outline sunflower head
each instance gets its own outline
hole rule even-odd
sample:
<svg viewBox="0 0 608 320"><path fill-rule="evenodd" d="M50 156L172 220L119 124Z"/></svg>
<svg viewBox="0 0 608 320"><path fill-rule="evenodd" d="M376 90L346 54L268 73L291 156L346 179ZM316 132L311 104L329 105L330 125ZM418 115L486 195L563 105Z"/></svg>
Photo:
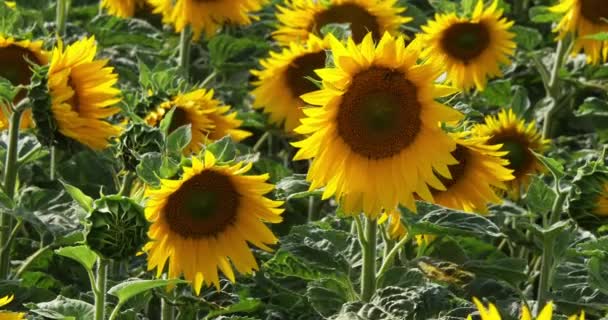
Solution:
<svg viewBox="0 0 608 320"><path fill-rule="evenodd" d="M140 160L142 155L151 152L161 152L164 144L162 133L159 128L149 126L145 124L136 123L132 123L122 134L116 147L117 149L117 157L121 158L125 170L134 171Z"/></svg>
<svg viewBox="0 0 608 320"><path fill-rule="evenodd" d="M270 54L270 58L260 61L264 70L252 70L252 74L256 76L258 80L253 83L256 88L252 92L255 98L253 108L262 108L270 114L270 121L279 125L283 124L286 131L291 133L299 124L301 119L304 115L302 110L305 106L304 101L299 96L319 89L310 78L318 78L313 71L325 67L326 55L325 50L329 48L329 38L321 39L311 35L306 43L298 43L292 42L289 47L285 47L281 52L274 52Z"/></svg>
<svg viewBox="0 0 608 320"><path fill-rule="evenodd" d="M543 165L536 157L532 151L539 153L543 153L548 147L549 140L543 139L534 122L526 122L516 116L512 109L507 110L503 109L495 116L486 116L484 124L475 125L472 129L473 134L478 137L490 137L487 142L492 145L502 145L500 151L509 152L504 156L509 162L507 168L513 170L514 179L506 183L508 186L507 190L512 197L519 197L522 188L526 188L531 180L531 175L538 173L544 169Z"/></svg>
<svg viewBox="0 0 608 320"><path fill-rule="evenodd" d="M103 7L107 10L109 14L123 18L128 18L134 16L137 9L146 5L146 0L102 0L101 5Z"/></svg>
<svg viewBox="0 0 608 320"><path fill-rule="evenodd" d="M557 25L554 31L559 33L558 38L563 39L567 34L571 33L575 35L573 53L576 54L582 50L587 56L587 61L594 64L598 64L603 62L608 61L608 41L591 39L588 36L604 32L608 32L608 8L604 0L562 0L557 4L549 9L553 12L563 14L562 18Z"/></svg>
<svg viewBox="0 0 608 320"><path fill-rule="evenodd" d="M502 320L500 313L494 304L490 303L487 308L484 305L481 301L474 297L473 300L478 309L479 314L482 320ZM551 320L553 313L553 302L548 302L540 312L535 320ZM521 320L533 320L532 316L528 308L524 305L521 312ZM472 320L472 318L469 314L467 320Z"/></svg>
<svg viewBox="0 0 608 320"><path fill-rule="evenodd" d="M14 312L0 310L0 319L11 320L20 320L25 319L26 313ZM7 305L13 301L14 297L13 295L9 295L11 296L7 296L0 298L0 307L6 306Z"/></svg>
<svg viewBox="0 0 608 320"><path fill-rule="evenodd" d="M280 23L278 30L273 33L274 39L281 44L285 46L292 42L301 42L306 40L310 34L320 35L321 28L329 24L341 23L350 23L352 37L356 43L360 42L368 32L372 32L375 39L380 39L384 31L394 34L398 32L400 26L412 20L411 18L400 16L407 8L397 6L397 0L386 0L382 1L370 0L333 0L327 1L305 0L287 0L283 6L277 6L277 17Z"/></svg>
<svg viewBox="0 0 608 320"><path fill-rule="evenodd" d="M378 220L378 225L381 225L387 221L388 221L388 225L386 229L390 239L397 240L401 239L407 235L407 230L406 226L402 223L401 218L400 211L397 209L393 209L395 210L386 211L382 214Z"/></svg>
<svg viewBox="0 0 608 320"><path fill-rule="evenodd" d="M152 126L157 126L168 112L175 107L168 130L170 133L182 126L187 125L191 125L192 138L190 143L184 150L184 154L191 154L200 151L203 145L218 140L227 135L237 142L246 138L252 134L239 128L243 121L237 119L237 112L230 112L230 106L223 105L220 101L213 98L214 90L198 89L187 93L179 94L170 101L166 101L160 104L156 111L151 112L146 116L145 121Z"/></svg>
<svg viewBox="0 0 608 320"><path fill-rule="evenodd" d="M604 163L603 158L598 160L589 162L578 170L577 174L573 180L573 188L571 189L570 200L568 206L568 211L571 217L581 226L589 230L597 230L603 225L608 224L608 168Z"/></svg>
<svg viewBox="0 0 608 320"><path fill-rule="evenodd" d="M95 201L93 210L89 214L86 219L87 223L87 227L85 239L88 246L104 258L116 260L123 260L134 256L145 244L148 239L146 233L148 226L147 220L145 218L143 208L129 198L120 196L106 196Z"/></svg>
<svg viewBox="0 0 608 320"><path fill-rule="evenodd" d="M400 203L415 211L413 194L417 193L424 199L433 200L427 184L439 189L444 188L432 170L447 171L447 166L457 162L449 153L455 149L455 143L438 126L439 122L459 120L462 116L459 112L439 103L435 99L455 92L452 88L434 84L439 72L433 65L417 65L417 50L405 46L403 37L394 38L386 32L377 46L373 44L372 33L368 34L358 46L351 37L345 46L335 38L330 38L335 67L321 69L316 71L323 81L323 89L302 95L304 101L317 107L304 109L305 117L295 132L308 136L303 140L293 144L300 149L295 156L296 160L313 158L307 177L311 184L311 191L325 185L323 197L327 198L335 194L346 213L357 214L362 211L374 218L381 213L383 208L394 208ZM429 143L436 147L428 148Z"/></svg>
<svg viewBox="0 0 608 320"><path fill-rule="evenodd" d="M498 0L493 1L492 5L484 10L483 0L479 0L471 18L460 17L454 13L436 15L434 20L430 21L427 25L422 27L424 33L419 36L424 44L421 56L442 67L447 74L449 82L460 89L467 90L475 87L479 90L484 90L488 77L502 76L500 65L510 63L509 56L514 53L516 44L513 40L515 35L509 31L513 23L502 17L502 10L498 8Z"/></svg>
<svg viewBox="0 0 608 320"><path fill-rule="evenodd" d="M168 277L173 278L182 275L192 283L194 289L198 295L203 285L214 285L219 289L218 268L231 282L235 280L233 266L239 273L248 274L259 268L248 243L264 250L271 251L270 245L276 243L277 239L264 223L281 223L282 202L269 200L264 195L273 190L274 186L265 182L269 178L268 174L255 176L245 175L253 164L218 165L213 155L205 150L203 161L192 157L192 167L183 167L183 176L178 180L161 180L161 189L150 189L146 191L147 201L145 211L146 217L152 224L148 233L151 240L144 249L148 254L148 270L156 269L159 277L168 263Z"/></svg>

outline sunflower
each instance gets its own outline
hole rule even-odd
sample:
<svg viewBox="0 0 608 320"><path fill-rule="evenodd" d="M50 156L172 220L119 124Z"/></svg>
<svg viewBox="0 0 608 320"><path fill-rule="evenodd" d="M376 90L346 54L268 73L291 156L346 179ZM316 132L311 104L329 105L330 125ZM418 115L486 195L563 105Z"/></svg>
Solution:
<svg viewBox="0 0 608 320"><path fill-rule="evenodd" d="M490 303L487 308L476 298L472 298L477 307L481 318L481 320L500 320L502 319L499 312L494 304ZM548 302L540 312L535 320L552 320L553 312L553 306L552 302ZM532 316L528 308L524 305L522 308L521 316L520 320L533 320ZM585 314L583 310L580 315L581 316L576 315L570 316L568 320L585 320ZM469 314L467 320L472 320L472 318Z"/></svg>
<svg viewBox="0 0 608 320"><path fill-rule="evenodd" d="M213 155L206 150L203 161L193 157L191 168L186 167L180 180L162 180L160 190L147 189L146 194L148 198L145 210L146 217L152 224L148 234L151 240L144 249L148 254L148 270L157 269L157 276L161 275L168 260L168 277L173 278L179 277L181 273L187 280L192 281L194 289L198 295L203 284L214 285L219 289L218 267L230 281L234 282L235 278L231 263L239 273L247 274L258 269L258 265L247 243L267 251L272 251L267 245L276 243L277 239L264 223L281 223L282 202L270 200L263 195L273 190L274 186L264 182L269 178L268 174L253 176L242 175L252 168L252 163L245 165L241 163L231 166L218 165Z"/></svg>
<svg viewBox="0 0 608 320"><path fill-rule="evenodd" d="M120 17L125 18L133 17L135 14L137 8L143 8L146 4L146 0L102 0L101 6L107 9L109 14Z"/></svg>
<svg viewBox="0 0 608 320"><path fill-rule="evenodd" d="M509 56L515 52L516 44L513 40L515 34L508 31L514 23L502 17L502 10L497 9L498 1L494 1L491 6L484 10L483 1L479 0L471 18L459 17L456 13L444 14L436 14L435 18L421 29L425 32L419 36L424 44L421 56L444 68L451 84L465 90L475 87L479 90L484 90L488 77L501 76L500 64L510 64Z"/></svg>
<svg viewBox="0 0 608 320"><path fill-rule="evenodd" d="M251 70L251 72L259 79L253 84L257 87L251 92L255 97L254 108L262 108L270 114L270 121L276 124L283 124L286 131L291 132L300 124L300 120L304 115L301 109L306 105L300 96L306 93L318 90L317 86L306 77L315 77L314 70L325 67L326 54L325 50L329 48L328 38L323 40L311 34L305 45L293 42L281 52L270 52L270 58L260 61L265 70Z"/></svg>
<svg viewBox="0 0 608 320"><path fill-rule="evenodd" d="M14 312L6 311L0 311L0 320L18 320L25 319L25 313ZM2 307L8 304L14 299L13 295L9 296L6 296L2 298L0 298L0 307Z"/></svg>
<svg viewBox="0 0 608 320"><path fill-rule="evenodd" d="M607 217L608 219L608 179L605 180L603 184L602 189L598 196L596 200L596 206L594 211L593 212L597 215L603 217Z"/></svg>
<svg viewBox="0 0 608 320"><path fill-rule="evenodd" d="M463 116L457 111L435 101L436 98L454 93L455 89L433 83L441 72L431 64L421 65L416 63L418 54L414 45L405 46L403 37L394 38L387 32L375 48L372 38L372 33L368 33L359 46L350 37L346 46L330 35L331 48L336 67L315 70L323 81L323 89L303 95L303 100L311 105L322 106L303 109L306 116L295 132L310 136L293 144L300 149L295 156L294 160L313 159L307 177L311 184L311 191L325 185L323 199L335 194L346 213L356 214L362 211L374 219L385 208L395 208L400 203L415 211L414 191L426 200L432 200L432 195L426 184L440 190L446 189L435 176L433 170L447 175L448 165L457 163L450 153L456 147L454 141L437 126L441 121L457 121Z"/></svg>
<svg viewBox="0 0 608 320"><path fill-rule="evenodd" d="M587 56L587 60L595 65L608 60L608 41L596 40L588 38L588 36L604 32L608 32L608 7L605 0L561 0L560 3L550 8L550 11L565 15L557 25L554 31L559 32L558 39L562 39L569 33L574 33L576 37L573 48L573 52L577 53L583 50Z"/></svg>
<svg viewBox="0 0 608 320"><path fill-rule="evenodd" d="M115 87L119 76L113 72L113 67L106 67L108 60L96 60L95 56L97 49L94 36L77 42L64 48L61 42L52 50L52 56L48 72L48 86L51 102L50 108L52 121L61 135L68 137L97 150L107 147L109 143L107 139L120 135L122 129L118 126L109 123L104 119L120 112L120 109L114 106L121 101L120 90ZM36 123L47 120L35 116Z"/></svg>
<svg viewBox="0 0 608 320"><path fill-rule="evenodd" d="M200 151L202 146L210 142L218 140L229 134L233 140L239 142L252 134L243 130L237 129L243 122L237 119L236 120L237 112L229 113L231 106L225 106L219 101L213 98L214 90L198 89L187 93L178 95L171 100L163 103L158 107L156 111L151 112L145 119L148 124L152 126L158 125L166 113L174 107L175 109L169 130L170 132L184 125L190 124L192 128L192 138L190 143L183 152L187 154L191 154Z"/></svg>
<svg viewBox="0 0 608 320"><path fill-rule="evenodd" d="M495 189L506 189L504 182L513 179L512 170L505 167L509 164L508 160L500 157L508 153L504 151L499 151L502 145L492 145L486 144L490 137L471 137L469 132L451 134L457 144L457 148L451 153L459 163L448 167L450 176L440 178L446 190L442 191L432 190L435 203L450 208L470 212L485 213L487 203L499 203L503 200L495 194Z"/></svg>
<svg viewBox="0 0 608 320"><path fill-rule="evenodd" d="M382 214L378 220L378 224L380 225L388 221L389 225L388 224L387 230L388 234L391 239L401 239L407 235L407 230L405 226L401 221L401 217L400 212L397 208L393 210L387 211Z"/></svg>
<svg viewBox="0 0 608 320"><path fill-rule="evenodd" d="M518 197L522 188L526 188L529 183L532 175L542 171L544 167L532 152L541 153L547 148L549 140L543 139L538 131L534 122L526 123L523 119L519 119L510 108L509 111L502 109L497 116L486 116L484 124L478 124L473 127L471 131L478 137L492 137L486 142L491 145L502 144L500 151L509 151L504 157L509 161L507 168L513 170L514 179L507 183L509 193L514 197Z"/></svg>
<svg viewBox="0 0 608 320"><path fill-rule="evenodd" d="M187 25L191 25L193 32L193 38L198 39L203 31L207 37L213 36L222 24L227 23L242 25L247 25L257 18L250 15L251 12L260 10L267 0L177 0L147 0L155 8L153 12L163 14L163 22L173 24L177 32L181 32Z"/></svg>
<svg viewBox="0 0 608 320"><path fill-rule="evenodd" d="M597 230L608 223L608 167L604 164L603 157L598 160L589 162L579 169L574 179L569 199L568 210L569 214L579 225L588 230Z"/></svg>
<svg viewBox="0 0 608 320"><path fill-rule="evenodd" d="M273 33L274 39L282 45L287 45L291 42L305 41L310 33L318 35L323 26L334 23L350 23L351 32L354 40L359 43L368 32L372 32L374 39L379 39L384 32L397 33L400 26L412 20L412 18L400 16L400 13L406 12L406 8L397 6L397 0L330 0L326 1L310 0L286 0L284 6L277 6L277 15L280 25L278 30Z"/></svg>
<svg viewBox="0 0 608 320"><path fill-rule="evenodd" d="M14 86L30 84L31 78L33 73L30 67L28 60L39 65L44 65L48 63L47 52L42 49L43 41L36 41L24 40L18 41L11 37L5 37L0 34L0 76L10 81ZM5 111L10 111L9 106L0 106L3 110L0 113L0 130L4 130L8 129L9 123L9 118ZM31 111L29 108L24 114L21 121L21 129L29 128L33 126ZM25 97L25 90L21 90L12 103L16 103Z"/></svg>

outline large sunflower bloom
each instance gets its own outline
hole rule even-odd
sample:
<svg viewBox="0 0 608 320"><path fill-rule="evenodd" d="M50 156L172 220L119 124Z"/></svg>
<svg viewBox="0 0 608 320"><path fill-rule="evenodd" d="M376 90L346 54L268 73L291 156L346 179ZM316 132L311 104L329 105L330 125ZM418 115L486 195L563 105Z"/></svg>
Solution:
<svg viewBox="0 0 608 320"><path fill-rule="evenodd" d="M43 66L48 63L47 52L42 49L43 41L18 40L0 35L0 76L10 81L14 86L23 85L29 85L33 73L27 60ZM10 111L9 106L0 106L5 110L0 111L0 130L6 130L9 125L9 120L5 111ZM20 128L29 128L33 126L31 109L28 109L22 117ZM25 97L25 90L21 90L13 102L16 103Z"/></svg>
<svg viewBox="0 0 608 320"><path fill-rule="evenodd" d="M262 108L270 114L270 121L276 124L283 124L286 131L291 132L300 124L300 120L304 115L302 108L306 105L300 96L306 93L318 90L318 88L308 77L315 77L314 70L325 67L326 54L325 50L329 48L329 41L310 35L308 41L303 44L292 42L289 47L284 48L281 52L271 52L269 58L259 62L265 70L254 70L250 71L259 79L253 84L257 87L251 92L255 97L254 108Z"/></svg>
<svg viewBox="0 0 608 320"><path fill-rule="evenodd" d="M306 41L310 33L319 35L322 27L328 24L337 23L350 23L353 38L358 44L368 32L372 32L374 39L379 39L384 32L397 33L400 26L412 20L411 18L400 16L400 13L406 12L406 8L396 6L397 0L331 0L327 1L309 0L286 0L284 6L277 6L277 17L280 23L279 29L273 33L275 41L287 46L290 42L299 42Z"/></svg>
<svg viewBox="0 0 608 320"><path fill-rule="evenodd" d="M558 39L564 38L567 34L572 32L576 37L573 48L573 52L577 53L583 50L587 56L587 60L593 64L597 64L608 60L608 41L597 40L586 38L588 36L604 32L608 32L608 6L605 0L561 0L560 3L549 9L554 12L564 14L554 31L559 32Z"/></svg>
<svg viewBox="0 0 608 320"><path fill-rule="evenodd" d="M184 168L183 176L178 180L161 180L161 189L145 191L148 198L145 210L146 217L152 224L148 233L151 240L144 249L148 254L148 270L157 269L157 276L161 275L168 261L168 276L173 279L182 275L193 284L194 291L199 294L202 286L214 284L219 290L218 268L230 281L235 282L235 277L231 263L239 273L247 274L258 269L258 265L249 247L248 242L263 250L272 251L267 245L276 243L277 239L264 223L278 223L282 220L280 207L282 202L270 200L263 196L273 189L273 185L265 183L269 175L248 176L244 175L253 165L240 163L232 166L217 165L213 155L209 152L205 152L203 162L196 158L192 158L192 168Z"/></svg>
<svg viewBox="0 0 608 320"><path fill-rule="evenodd" d="M505 168L509 164L508 160L500 157L508 153L504 151L499 151L502 145L491 145L487 144L489 137L470 137L468 132L452 135L457 144L457 148L451 153L459 163L449 166L450 177L440 178L446 189L445 191L432 190L435 203L446 207L469 212L485 213L487 203L499 203L503 200L495 193L495 189L507 189L503 181L514 180L513 170Z"/></svg>
<svg viewBox="0 0 608 320"><path fill-rule="evenodd" d="M214 90L198 89L187 93L178 95L171 100L163 103L154 111L149 114L145 119L148 124L152 126L158 125L167 112L175 108L169 129L169 133L182 126L191 124L192 140L183 153L190 154L200 151L203 145L218 140L229 134L234 141L240 141L251 135L251 133L237 128L242 124L241 120L236 119L237 112L229 113L231 106L225 106L219 101L213 98Z"/></svg>
<svg viewBox="0 0 608 320"><path fill-rule="evenodd" d="M198 39L203 31L207 37L212 37L224 23L228 23L240 25L247 25L257 18L250 15L251 12L260 10L267 0L217 0L211 1L189 0L147 0L155 9L153 12L163 14L163 22L173 24L177 32L181 32L186 26L191 25L193 32L193 38Z"/></svg>
<svg viewBox="0 0 608 320"><path fill-rule="evenodd" d="M121 101L120 90L115 87L119 76L113 72L113 68L106 66L108 60L95 60L97 48L94 36L77 42L64 48L61 42L52 52L52 56L48 73L48 87L51 98L51 111L58 130L61 134L77 141L94 149L102 149L108 146L108 139L115 136L119 136L123 129L108 122L104 119L119 113L120 109L114 106Z"/></svg>
<svg viewBox="0 0 608 320"><path fill-rule="evenodd" d="M415 211L414 192L427 201L433 200L428 185L440 190L445 189L433 171L448 175L448 166L457 162L449 153L455 149L455 142L438 127L439 122L460 120L462 116L459 112L435 101L436 98L454 93L454 88L438 85L433 82L441 72L432 65L420 65L416 63L418 52L412 45L406 47L402 37L394 38L386 32L376 47L369 32L360 45L356 45L352 38L344 45L334 37L330 37L332 51L336 67L316 70L323 82L324 89L303 95L303 100L311 105L322 106L303 109L306 116L295 132L310 136L293 144L300 149L293 159L313 159L307 178L311 183L311 191L325 185L323 199L335 194L347 213L356 214L362 211L374 218L384 209L395 208L400 203Z"/></svg>
<svg viewBox="0 0 608 320"><path fill-rule="evenodd" d="M490 303L487 308L476 298L472 298L477 307L481 318L481 320L502 320L502 319L498 310L494 304ZM553 312L553 306L552 302L548 302L544 307L538 315L538 317L534 320L552 320ZM533 320L532 316L528 308L524 305L521 312L521 320ZM581 316L576 315L570 316L567 320L585 320L585 315L583 310L580 315ZM472 318L469 314L467 320L472 320Z"/></svg>
<svg viewBox="0 0 608 320"><path fill-rule="evenodd" d="M125 18L133 17L135 14L137 8L146 6L146 0L102 0L101 5L108 10L109 14L120 17Z"/></svg>
<svg viewBox="0 0 608 320"><path fill-rule="evenodd" d="M442 66L447 73L448 79L454 86L466 90L475 87L479 90L484 90L488 77L501 76L500 64L510 64L509 56L515 52L516 44L513 40L515 35L509 31L513 23L502 16L502 10L497 9L498 1L494 1L488 8L484 10L483 1L479 0L471 18L459 17L456 13L444 14L436 14L435 18L421 29L425 32L419 36L424 43L421 55L432 62Z"/></svg>
<svg viewBox="0 0 608 320"><path fill-rule="evenodd" d="M522 188L527 187L531 179L531 175L535 174L543 170L543 165L532 152L543 153L547 147L549 140L543 139L538 131L534 122L527 123L523 120L518 118L511 109L507 110L503 110L496 116L486 116L484 124L479 124L474 126L471 131L478 137L492 137L486 142L491 145L502 144L500 151L509 151L504 157L509 161L507 168L511 169L515 178L507 183L509 192L513 197L518 197Z"/></svg>
<svg viewBox="0 0 608 320"><path fill-rule="evenodd" d="M18 320L25 319L25 313L16 312L4 311L0 311L0 320ZM2 307L10 303L14 298L14 296L10 295L12 296L6 296L2 298L0 298L0 307Z"/></svg>

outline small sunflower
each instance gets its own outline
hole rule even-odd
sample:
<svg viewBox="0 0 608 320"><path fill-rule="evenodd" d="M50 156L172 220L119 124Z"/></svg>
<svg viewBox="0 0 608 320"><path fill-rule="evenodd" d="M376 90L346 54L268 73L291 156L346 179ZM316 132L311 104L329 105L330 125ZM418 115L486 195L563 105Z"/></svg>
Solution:
<svg viewBox="0 0 608 320"><path fill-rule="evenodd" d="M44 65L48 63L47 52L42 49L43 41L17 40L11 37L5 37L0 34L0 76L10 81L14 86L30 84L31 78L33 73L30 67L28 60L39 65ZM6 105L1 108L5 110L0 111L0 130L4 130L8 129L9 123L9 116L3 111L11 111ZM31 111L29 108L22 117L21 124L21 129L29 128L33 126ZM25 90L21 90L15 98L14 103L16 103L25 97Z"/></svg>
<svg viewBox="0 0 608 320"><path fill-rule="evenodd" d="M512 170L505 167L509 164L508 160L500 157L508 153L504 151L499 151L502 145L491 145L487 144L489 137L471 137L468 132L452 134L457 144L457 148L451 153L459 163L448 167L450 176L440 178L446 190L442 191L432 190L435 203L447 207L468 212L485 213L487 203L499 203L503 200L495 193L495 189L506 189L504 182L513 179Z"/></svg>
<svg viewBox="0 0 608 320"><path fill-rule="evenodd" d="M218 140L229 134L234 141L240 141L251 135L251 133L243 130L237 129L243 122L237 119L236 120L237 112L229 113L231 106L225 106L219 101L213 98L214 90L198 89L175 97L174 96L173 100L162 103L157 109L149 114L145 119L148 124L152 126L158 125L166 113L175 107L171 124L169 128L169 133L182 126L190 124L192 128L192 138L190 144L184 151L187 155L200 151L203 145Z"/></svg>
<svg viewBox="0 0 608 320"><path fill-rule="evenodd" d="M504 156L509 162L507 168L513 170L513 175L515 178L507 183L509 193L514 197L518 197L522 188L526 188L529 183L532 175L542 171L544 167L532 152L543 153L548 146L549 140L543 139L538 131L534 122L526 123L523 119L519 119L510 108L509 111L502 109L497 116L486 116L484 124L475 125L472 129L472 131L476 137L490 137L487 143L491 145L501 144L502 146L500 150L509 152Z"/></svg>
<svg viewBox="0 0 608 320"><path fill-rule="evenodd" d="M443 67L447 74L449 82L460 89L467 90L475 87L479 90L484 90L488 77L501 76L500 64L510 64L509 56L515 52L516 44L513 40L515 34L508 31L514 23L501 16L503 11L497 8L498 1L494 1L485 11L483 1L479 0L471 18L459 17L456 13L444 14L436 14L435 19L421 28L424 32L420 37L425 46L421 53L422 57L429 58L430 62L435 63Z"/></svg>
<svg viewBox="0 0 608 320"><path fill-rule="evenodd" d="M416 63L418 54L414 46L405 46L403 37L394 38L386 32L376 47L369 32L360 45L356 45L352 38L345 45L330 35L331 47L336 67L320 69L315 71L323 81L323 89L303 95L303 101L319 107L304 108L305 117L295 132L309 137L293 144L300 149L293 159L313 159L307 177L311 184L311 191L325 185L323 199L335 194L347 214L357 214L362 211L374 219L386 208L395 208L400 203L415 211L414 192L426 200L432 201L432 195L426 184L440 190L446 190L432 171L447 175L448 165L457 163L450 153L456 146L453 140L437 126L440 122L457 121L463 117L459 112L436 101L436 98L454 93L455 89L433 83L441 72L431 64L420 65Z"/></svg>
<svg viewBox="0 0 608 320"><path fill-rule="evenodd" d="M148 254L148 270L157 269L157 276L161 275L168 261L168 276L173 279L183 274L186 280L192 281L195 292L199 295L202 285L214 285L219 289L218 267L230 281L235 282L235 277L231 263L239 273L248 274L258 269L258 265L249 247L248 243L267 251L272 251L267 245L276 243L277 239L264 223L281 223L282 202L271 200L263 196L272 190L274 186L265 182L269 178L268 174L253 176L242 175L252 168L252 163L245 165L241 163L231 166L218 165L213 155L209 152L204 152L204 161L193 158L191 168L185 168L182 178L178 180L161 180L161 189L145 191L148 198L145 210L146 217L152 224L148 234L151 240L144 249Z"/></svg>
<svg viewBox="0 0 608 320"><path fill-rule="evenodd" d="M481 320L500 320L502 319L498 310L494 304L490 303L487 308L476 298L472 298L477 307L481 318ZM553 316L553 306L552 302L548 302L540 312L535 320L552 320ZM521 320L533 320L531 313L528 308L524 305L521 312ZM575 315L568 317L568 320L585 320L585 314L583 310L580 315ZM472 318L469 314L467 320L472 320Z"/></svg>
<svg viewBox="0 0 608 320"><path fill-rule="evenodd" d="M64 48L61 42L52 50L52 56L48 72L48 88L51 100L50 113L51 120L61 135L68 137L97 150L107 147L111 137L119 136L122 130L120 127L107 122L106 118L111 117L121 111L115 105L121 102L120 90L115 87L119 76L113 72L113 68L106 66L108 60L95 60L97 48L94 37L90 37L76 42ZM47 121L36 117L35 121Z"/></svg>
<svg viewBox="0 0 608 320"><path fill-rule="evenodd" d="M25 319L25 313L16 312L4 311L0 311L0 320L18 320ZM15 296L11 295L10 296L6 296L2 298L0 298L0 307L2 307L10 303L14 298L14 297Z"/></svg>
<svg viewBox="0 0 608 320"><path fill-rule="evenodd" d="M271 52L269 58L260 62L264 70L254 70L250 71L259 79L253 84L257 87L251 92L255 97L254 108L262 108L270 114L270 121L276 124L283 124L286 131L291 132L300 124L300 120L304 115L302 108L306 105L300 96L306 93L318 90L317 86L306 77L315 78L314 70L325 67L326 54L325 50L329 48L329 40L323 40L311 34L308 41L304 44L293 42L280 52Z"/></svg>
<svg viewBox="0 0 608 320"><path fill-rule="evenodd" d="M198 39L203 31L207 37L213 36L222 24L227 23L242 25L247 25L257 18L249 14L252 12L260 10L267 0L159 0L147 0L155 8L153 12L163 14L163 22L173 24L177 32L181 32L187 25L191 25L193 32L193 38Z"/></svg>
<svg viewBox="0 0 608 320"><path fill-rule="evenodd" d="M127 18L135 16L136 9L143 8L146 4L146 0L102 0L101 6L107 9L109 14L123 18Z"/></svg>
<svg viewBox="0 0 608 320"><path fill-rule="evenodd" d="M388 225L387 230L389 237L394 240L397 239L401 239L407 235L407 230L405 226L401 221L401 217L399 209L395 209L383 213L378 220L378 226L388 221Z"/></svg>
<svg viewBox="0 0 608 320"><path fill-rule="evenodd" d="M412 20L412 18L400 16L401 13L405 12L406 8L397 6L397 0L330 0L326 1L310 0L286 0L284 6L277 6L277 15L280 25L278 30L273 33L274 39L282 45L287 45L292 42L298 42L305 41L310 33L318 35L323 26L334 23L349 23L354 41L359 43L368 32L372 32L374 39L379 39L385 31L394 34L398 32L400 26Z"/></svg>
<svg viewBox="0 0 608 320"><path fill-rule="evenodd" d="M571 217L581 226L589 230L596 230L603 225L608 224L608 168L604 163L603 159L589 162L578 170L577 174L573 180L573 186L571 190L570 199L568 206L568 211Z"/></svg>
<svg viewBox="0 0 608 320"><path fill-rule="evenodd" d="M577 53L583 50L587 56L587 60L591 63L598 64L604 61L608 61L608 41L597 40L586 38L588 36L604 32L608 32L608 7L605 0L561 0L560 3L550 8L551 11L565 15L557 25L554 31L559 32L558 39L562 39L569 33L573 33L576 37L573 48L573 52Z"/></svg>

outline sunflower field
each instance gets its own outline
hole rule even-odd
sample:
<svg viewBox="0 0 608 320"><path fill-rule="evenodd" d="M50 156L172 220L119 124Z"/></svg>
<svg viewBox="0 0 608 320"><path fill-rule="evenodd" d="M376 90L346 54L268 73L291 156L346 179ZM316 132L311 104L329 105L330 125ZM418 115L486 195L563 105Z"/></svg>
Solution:
<svg viewBox="0 0 608 320"><path fill-rule="evenodd" d="M0 319L138 320L608 320L608 0L19 0L0 2Z"/></svg>

